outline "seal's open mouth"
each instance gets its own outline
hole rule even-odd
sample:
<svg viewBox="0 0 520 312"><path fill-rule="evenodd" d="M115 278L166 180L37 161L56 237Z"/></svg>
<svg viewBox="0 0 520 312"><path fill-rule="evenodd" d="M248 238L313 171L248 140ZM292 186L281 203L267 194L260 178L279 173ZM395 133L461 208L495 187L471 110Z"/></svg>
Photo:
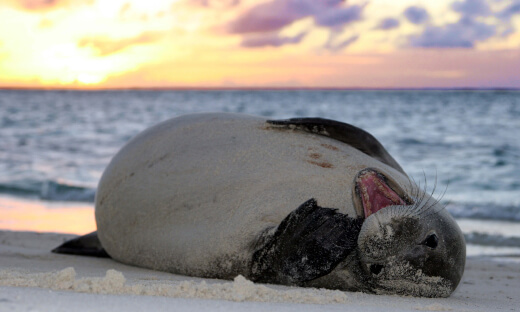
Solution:
<svg viewBox="0 0 520 312"><path fill-rule="evenodd" d="M356 194L355 205L359 213L361 213L361 206L365 218L367 218L372 214L386 207L394 205L405 205L412 204L404 192L397 184L390 181L382 174L373 169L369 168L359 172L356 178L355 183Z"/></svg>

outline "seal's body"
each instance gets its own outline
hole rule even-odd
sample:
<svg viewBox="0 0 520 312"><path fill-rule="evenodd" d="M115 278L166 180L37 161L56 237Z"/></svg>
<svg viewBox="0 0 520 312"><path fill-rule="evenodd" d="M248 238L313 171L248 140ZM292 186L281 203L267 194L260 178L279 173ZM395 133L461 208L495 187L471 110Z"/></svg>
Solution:
<svg viewBox="0 0 520 312"><path fill-rule="evenodd" d="M447 296L455 289L462 275L465 254L463 236L456 224L442 207L412 183L397 163L371 135L350 125L322 119L300 119L267 122L263 118L234 114L195 114L172 119L148 129L131 140L113 159L102 176L96 196L97 236L105 252L119 262L153 269L194 276L230 279L240 274L256 281L388 293L397 293L428 296ZM447 232L450 240L458 240L452 248L436 248L446 242L442 232ZM393 290L391 281L405 274L407 280ZM441 259L451 249L457 250L454 255ZM441 256L422 255L431 251L438 252ZM428 270L425 265L447 267ZM80 238L76 250L83 249Z"/></svg>

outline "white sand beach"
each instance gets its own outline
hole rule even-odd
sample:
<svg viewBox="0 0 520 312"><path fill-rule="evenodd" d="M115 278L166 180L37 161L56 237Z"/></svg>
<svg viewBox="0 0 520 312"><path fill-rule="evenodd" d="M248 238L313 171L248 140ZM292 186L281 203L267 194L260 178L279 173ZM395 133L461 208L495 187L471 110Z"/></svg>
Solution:
<svg viewBox="0 0 520 312"><path fill-rule="evenodd" d="M144 309L187 311L272 311L459 311L516 311L520 305L520 261L516 258L468 258L464 277L458 289L448 298L437 299L374 295L317 289L255 284L239 276L233 281L194 278L127 266L108 259L52 254L50 250L72 236L67 234L60 234L10 231L0 231L0 311L140 311Z"/></svg>

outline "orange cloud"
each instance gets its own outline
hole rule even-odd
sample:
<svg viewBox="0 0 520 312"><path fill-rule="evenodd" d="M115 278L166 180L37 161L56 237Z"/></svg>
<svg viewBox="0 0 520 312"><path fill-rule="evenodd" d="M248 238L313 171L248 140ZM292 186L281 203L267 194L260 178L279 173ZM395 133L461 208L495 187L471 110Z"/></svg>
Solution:
<svg viewBox="0 0 520 312"><path fill-rule="evenodd" d="M148 22L151 18L156 17L154 18L159 18L164 16L164 12L160 11L152 14L144 13L137 8L134 8L131 3L127 2L123 4L119 10L118 15L119 20L123 22L135 21L144 22Z"/></svg>
<svg viewBox="0 0 520 312"><path fill-rule="evenodd" d="M146 31L135 37L119 39L114 39L106 37L87 37L82 39L77 43L78 47L83 48L90 48L94 50L97 56L105 56L119 52L132 46L148 44L155 42L159 40L164 36L164 32L150 31Z"/></svg>
<svg viewBox="0 0 520 312"><path fill-rule="evenodd" d="M127 2L120 8L119 12L119 16L123 18L131 11L131 3Z"/></svg>

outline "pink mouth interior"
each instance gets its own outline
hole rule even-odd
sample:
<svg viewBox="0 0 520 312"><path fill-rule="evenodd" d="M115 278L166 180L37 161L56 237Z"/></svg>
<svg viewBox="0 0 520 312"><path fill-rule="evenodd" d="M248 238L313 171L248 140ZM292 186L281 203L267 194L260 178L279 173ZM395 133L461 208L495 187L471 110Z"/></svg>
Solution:
<svg viewBox="0 0 520 312"><path fill-rule="evenodd" d="M365 217L366 218L384 208L393 205L406 205L406 203L397 193L392 190L379 174L370 170L369 172L365 173L358 177L357 183L362 201Z"/></svg>

